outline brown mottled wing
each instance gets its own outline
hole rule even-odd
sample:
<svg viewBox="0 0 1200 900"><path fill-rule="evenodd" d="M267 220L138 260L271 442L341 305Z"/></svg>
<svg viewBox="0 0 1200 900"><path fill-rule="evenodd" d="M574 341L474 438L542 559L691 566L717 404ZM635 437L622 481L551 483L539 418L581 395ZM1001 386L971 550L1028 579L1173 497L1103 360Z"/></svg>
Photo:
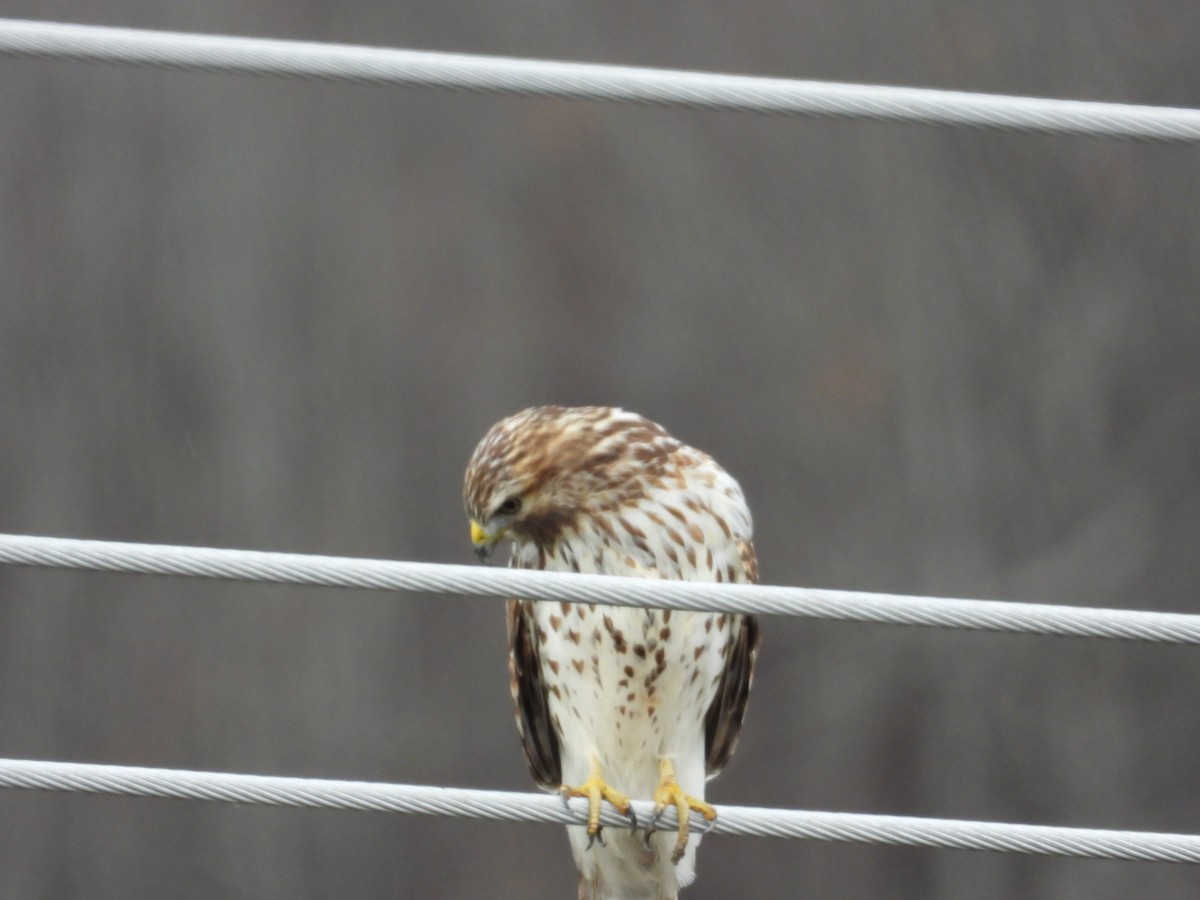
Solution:
<svg viewBox="0 0 1200 900"><path fill-rule="evenodd" d="M517 725L522 741L524 752L533 778L542 788L557 789L562 783L558 738L550 718L547 688L542 676L541 663L530 601L510 600L506 604L509 657L510 686L514 703Z"/></svg>
<svg viewBox="0 0 1200 900"><path fill-rule="evenodd" d="M747 615L736 617L739 624L730 646L725 668L715 696L705 716L706 758L706 774L711 777L719 773L733 756L744 717L760 642L760 631L756 617ZM757 562L752 545L747 541L740 541L739 545L745 582L757 583Z"/></svg>

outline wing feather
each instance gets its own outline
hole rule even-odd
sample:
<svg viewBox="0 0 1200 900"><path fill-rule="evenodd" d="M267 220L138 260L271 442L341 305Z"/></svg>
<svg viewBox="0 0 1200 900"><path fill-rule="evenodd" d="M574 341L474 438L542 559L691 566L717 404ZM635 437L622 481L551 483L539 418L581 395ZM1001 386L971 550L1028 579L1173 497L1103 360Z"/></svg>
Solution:
<svg viewBox="0 0 1200 900"><path fill-rule="evenodd" d="M510 683L518 729L529 768L534 780L545 789L557 789L562 783L559 742L549 711L548 691L543 677L531 601L509 600L506 604Z"/></svg>
<svg viewBox="0 0 1200 900"><path fill-rule="evenodd" d="M717 691L706 713L705 720L706 773L711 779L721 771L734 754L745 713L760 643L760 630L756 616L736 616L733 625L735 631ZM757 564L753 547L748 540L738 541L743 579L748 583L757 583Z"/></svg>

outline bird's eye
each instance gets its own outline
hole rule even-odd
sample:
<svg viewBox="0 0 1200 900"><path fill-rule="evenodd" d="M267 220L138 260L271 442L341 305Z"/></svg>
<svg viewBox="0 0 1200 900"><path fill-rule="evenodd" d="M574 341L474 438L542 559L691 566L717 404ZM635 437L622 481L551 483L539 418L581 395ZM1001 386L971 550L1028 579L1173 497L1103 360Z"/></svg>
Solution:
<svg viewBox="0 0 1200 900"><path fill-rule="evenodd" d="M522 503L520 498L515 496L507 498L498 508L497 513L505 515L513 515L520 511Z"/></svg>

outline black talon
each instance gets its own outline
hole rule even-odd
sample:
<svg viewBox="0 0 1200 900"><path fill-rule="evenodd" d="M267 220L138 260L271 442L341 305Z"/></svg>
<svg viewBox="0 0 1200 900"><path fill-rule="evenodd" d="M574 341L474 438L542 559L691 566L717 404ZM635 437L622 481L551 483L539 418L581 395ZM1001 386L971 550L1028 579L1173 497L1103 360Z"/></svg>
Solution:
<svg viewBox="0 0 1200 900"><path fill-rule="evenodd" d="M595 832L589 834L589 839L585 849L590 850L594 843L598 842L601 847L608 847L599 829Z"/></svg>

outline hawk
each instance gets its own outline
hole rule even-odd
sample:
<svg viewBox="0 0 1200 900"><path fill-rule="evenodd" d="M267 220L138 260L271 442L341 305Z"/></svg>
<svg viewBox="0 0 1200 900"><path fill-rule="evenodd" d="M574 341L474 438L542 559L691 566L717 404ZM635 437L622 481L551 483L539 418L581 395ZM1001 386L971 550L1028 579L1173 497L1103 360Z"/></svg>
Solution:
<svg viewBox="0 0 1200 900"><path fill-rule="evenodd" d="M697 838L688 842L688 810L715 819L716 811L703 801L705 781L719 773L734 752L743 719L759 644L759 626L750 616L513 599L506 604L510 680L519 731L531 773L541 787L589 799L588 825L568 827L583 900L665 900L694 878ZM465 473L464 498L475 550L484 559L503 537L512 539L512 567L701 581L746 583L757 581L751 517L739 485L708 455L685 445L652 421L618 408L546 406L525 410L494 425L476 448ZM654 800L659 815L669 806L677 809L680 825L676 834L657 832L634 818L629 798ZM627 830L601 838L598 813L603 799L642 826L643 833Z"/></svg>

